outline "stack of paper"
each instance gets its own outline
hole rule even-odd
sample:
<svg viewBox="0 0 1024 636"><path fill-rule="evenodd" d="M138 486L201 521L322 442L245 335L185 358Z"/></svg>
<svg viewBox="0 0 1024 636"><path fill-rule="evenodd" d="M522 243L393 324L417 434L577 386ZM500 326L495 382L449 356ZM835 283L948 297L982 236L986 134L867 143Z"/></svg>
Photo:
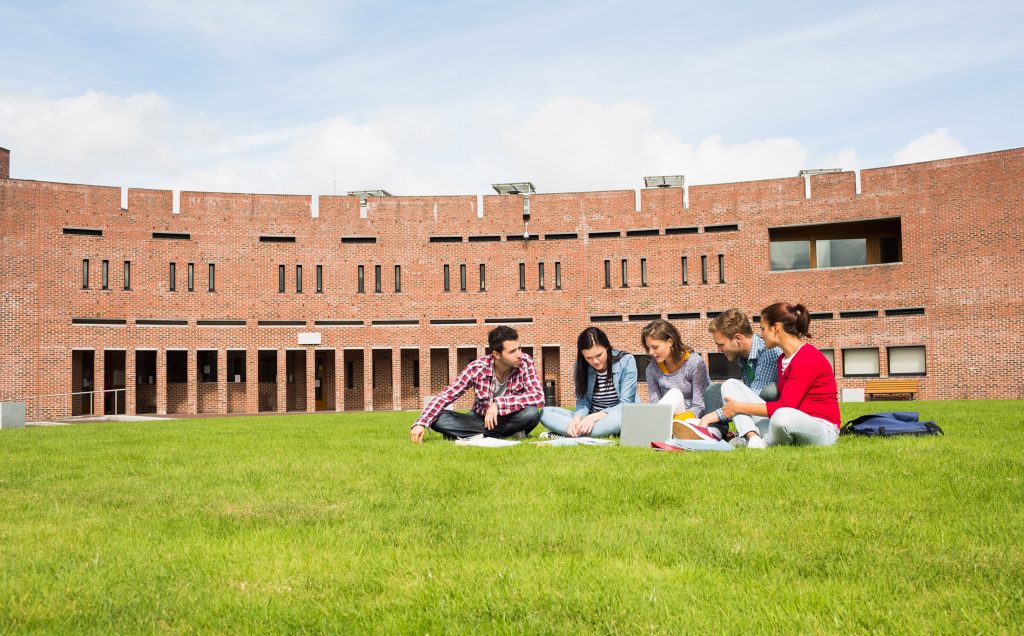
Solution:
<svg viewBox="0 0 1024 636"><path fill-rule="evenodd" d="M472 437L457 439L454 443L461 446L487 447L491 448L511 446L519 444L519 441L496 438L488 437L480 434Z"/></svg>

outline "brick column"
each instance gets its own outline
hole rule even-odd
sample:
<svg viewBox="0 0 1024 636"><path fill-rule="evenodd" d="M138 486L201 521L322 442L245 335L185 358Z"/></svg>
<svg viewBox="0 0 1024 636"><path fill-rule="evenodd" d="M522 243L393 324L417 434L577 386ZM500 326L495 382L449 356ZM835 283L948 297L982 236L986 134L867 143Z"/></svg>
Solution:
<svg viewBox="0 0 1024 636"><path fill-rule="evenodd" d="M364 358L363 386L364 394L364 411L373 411L373 388L372 384L373 372L372 348L363 348Z"/></svg>
<svg viewBox="0 0 1024 636"><path fill-rule="evenodd" d="M105 353L102 349L97 349L94 355L94 377L93 414L98 416L102 415L106 415L104 405L105 391Z"/></svg>
<svg viewBox="0 0 1024 636"><path fill-rule="evenodd" d="M287 351L284 349L279 349L277 353L278 357L277 362L277 397L276 412L281 413L285 413L287 406Z"/></svg>
<svg viewBox="0 0 1024 636"><path fill-rule="evenodd" d="M339 412L344 410L345 406L345 395L344 352L344 348L336 348L334 352L335 360L335 366L334 370L335 378L334 391L335 389L335 410Z"/></svg>
<svg viewBox="0 0 1024 636"><path fill-rule="evenodd" d="M246 376L245 374L246 388L245 411L248 413L257 413L259 410L259 386L258 363L258 349L246 349Z"/></svg>
<svg viewBox="0 0 1024 636"><path fill-rule="evenodd" d="M217 353L217 413L224 414L228 413L227 402L228 383L227 370L227 350L218 350Z"/></svg>
<svg viewBox="0 0 1024 636"><path fill-rule="evenodd" d="M306 350L306 412L315 412L316 408L315 397L315 389L316 349L311 347Z"/></svg>
<svg viewBox="0 0 1024 636"><path fill-rule="evenodd" d="M136 415L136 391L137 387L136 370L136 353L134 349L127 349L125 352L125 389L124 394L126 415Z"/></svg>
<svg viewBox="0 0 1024 636"><path fill-rule="evenodd" d="M190 414L194 414L198 413L198 370L197 352L194 348L187 351L186 374L187 385L186 390L187 400L186 413Z"/></svg>
<svg viewBox="0 0 1024 636"><path fill-rule="evenodd" d="M402 371L402 348L392 349L392 390L393 410L402 410L402 384L403 380Z"/></svg>
<svg viewBox="0 0 1024 636"><path fill-rule="evenodd" d="M156 394L156 413L159 415L167 415L167 355L165 349L158 349L156 356L155 382Z"/></svg>

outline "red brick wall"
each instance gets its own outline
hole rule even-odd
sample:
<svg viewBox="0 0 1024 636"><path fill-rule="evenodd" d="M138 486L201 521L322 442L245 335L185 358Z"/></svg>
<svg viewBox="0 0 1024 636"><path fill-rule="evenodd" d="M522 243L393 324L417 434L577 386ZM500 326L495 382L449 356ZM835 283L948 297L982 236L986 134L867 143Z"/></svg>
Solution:
<svg viewBox="0 0 1024 636"><path fill-rule="evenodd" d="M0 148L0 179L8 179L10 175L10 151L4 148Z"/></svg>

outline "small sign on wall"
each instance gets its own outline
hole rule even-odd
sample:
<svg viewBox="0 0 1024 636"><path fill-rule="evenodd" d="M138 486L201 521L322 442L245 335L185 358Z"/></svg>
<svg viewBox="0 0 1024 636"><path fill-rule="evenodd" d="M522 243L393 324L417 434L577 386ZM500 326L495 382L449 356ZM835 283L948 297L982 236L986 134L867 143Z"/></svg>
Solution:
<svg viewBox="0 0 1024 636"><path fill-rule="evenodd" d="M300 332L298 335L298 344L303 345L320 345L322 340L320 332Z"/></svg>

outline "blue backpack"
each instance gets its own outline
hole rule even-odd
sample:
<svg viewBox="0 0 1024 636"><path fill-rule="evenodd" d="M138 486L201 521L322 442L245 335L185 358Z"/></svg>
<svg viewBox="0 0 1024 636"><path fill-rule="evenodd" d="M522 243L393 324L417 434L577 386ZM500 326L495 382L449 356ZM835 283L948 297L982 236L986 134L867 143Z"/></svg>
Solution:
<svg viewBox="0 0 1024 636"><path fill-rule="evenodd" d="M920 422L918 412L883 412L872 414L864 415L849 421L842 429L841 433L869 436L924 435L931 435L944 434L940 427L933 421Z"/></svg>

